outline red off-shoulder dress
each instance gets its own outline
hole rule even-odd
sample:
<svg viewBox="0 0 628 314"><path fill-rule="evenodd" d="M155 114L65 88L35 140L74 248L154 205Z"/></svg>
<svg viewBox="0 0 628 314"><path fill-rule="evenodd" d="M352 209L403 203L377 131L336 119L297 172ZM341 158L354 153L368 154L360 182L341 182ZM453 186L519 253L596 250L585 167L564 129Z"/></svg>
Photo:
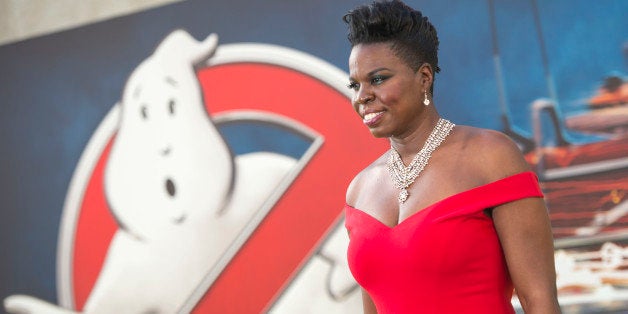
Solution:
<svg viewBox="0 0 628 314"><path fill-rule="evenodd" d="M350 206L345 206L346 221L345 225L351 235L348 251L348 261L352 274L360 285L368 292L375 304L379 313L515 313L511 304L513 288L501 246L492 220L484 211L502 204L529 197L543 197L534 172L524 172L450 196L417 212L394 227L389 227L364 212Z"/></svg>

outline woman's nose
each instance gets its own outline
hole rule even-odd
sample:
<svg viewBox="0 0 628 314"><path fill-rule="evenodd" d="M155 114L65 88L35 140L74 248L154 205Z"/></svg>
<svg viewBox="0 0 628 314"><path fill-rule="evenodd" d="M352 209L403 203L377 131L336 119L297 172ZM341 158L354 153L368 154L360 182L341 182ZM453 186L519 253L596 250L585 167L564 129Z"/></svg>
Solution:
<svg viewBox="0 0 628 314"><path fill-rule="evenodd" d="M374 95L369 91L365 89L361 89L356 93L354 101L359 105L360 104L366 104L374 99Z"/></svg>

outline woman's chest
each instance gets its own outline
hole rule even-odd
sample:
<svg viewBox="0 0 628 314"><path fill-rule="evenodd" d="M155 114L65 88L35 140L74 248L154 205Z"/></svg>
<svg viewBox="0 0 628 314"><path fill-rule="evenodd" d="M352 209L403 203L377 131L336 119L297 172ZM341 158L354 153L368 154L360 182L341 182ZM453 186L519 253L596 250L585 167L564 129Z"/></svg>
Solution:
<svg viewBox="0 0 628 314"><path fill-rule="evenodd" d="M448 276L463 275L467 272L498 266L503 262L502 253L499 241L491 220L481 213L457 216L444 216L431 215L433 208L428 208L408 218L400 224L393 227L388 227L367 214L351 207L347 216L346 226L350 233L350 242L348 252L349 263L354 273L371 273L368 277L372 280L384 280L388 277L409 276L410 274L422 278L436 274L442 279L441 273L446 272Z"/></svg>

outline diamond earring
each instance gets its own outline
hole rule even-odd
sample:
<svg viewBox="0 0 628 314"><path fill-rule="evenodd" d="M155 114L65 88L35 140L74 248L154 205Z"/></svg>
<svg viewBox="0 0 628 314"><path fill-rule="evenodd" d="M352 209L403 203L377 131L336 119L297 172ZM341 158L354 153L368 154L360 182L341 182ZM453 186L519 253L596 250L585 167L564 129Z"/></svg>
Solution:
<svg viewBox="0 0 628 314"><path fill-rule="evenodd" d="M428 100L428 95L426 90L423 92L425 93L424 96L424 100L423 102L425 106L429 106L430 102L429 98Z"/></svg>

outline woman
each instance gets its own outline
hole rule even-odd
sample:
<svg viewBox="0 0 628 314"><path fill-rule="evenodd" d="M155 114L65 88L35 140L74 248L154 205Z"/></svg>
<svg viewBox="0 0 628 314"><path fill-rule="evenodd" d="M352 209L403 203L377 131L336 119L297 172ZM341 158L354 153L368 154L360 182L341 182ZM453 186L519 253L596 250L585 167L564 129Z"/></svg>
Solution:
<svg viewBox="0 0 628 314"><path fill-rule="evenodd" d="M349 37L352 47L349 59L350 87L354 91L353 106L365 125L375 137L388 137L392 148L354 177L347 190L346 223L350 238L348 257L352 273L363 289L364 313L514 313L511 301L514 287L526 313L560 313L556 296L553 241L547 212L536 177L529 169L518 148L509 138L499 132L452 124L439 116L432 98L434 75L439 72L437 52L439 43L435 28L422 14L399 1L385 1L357 7L342 18L349 26Z"/></svg>

